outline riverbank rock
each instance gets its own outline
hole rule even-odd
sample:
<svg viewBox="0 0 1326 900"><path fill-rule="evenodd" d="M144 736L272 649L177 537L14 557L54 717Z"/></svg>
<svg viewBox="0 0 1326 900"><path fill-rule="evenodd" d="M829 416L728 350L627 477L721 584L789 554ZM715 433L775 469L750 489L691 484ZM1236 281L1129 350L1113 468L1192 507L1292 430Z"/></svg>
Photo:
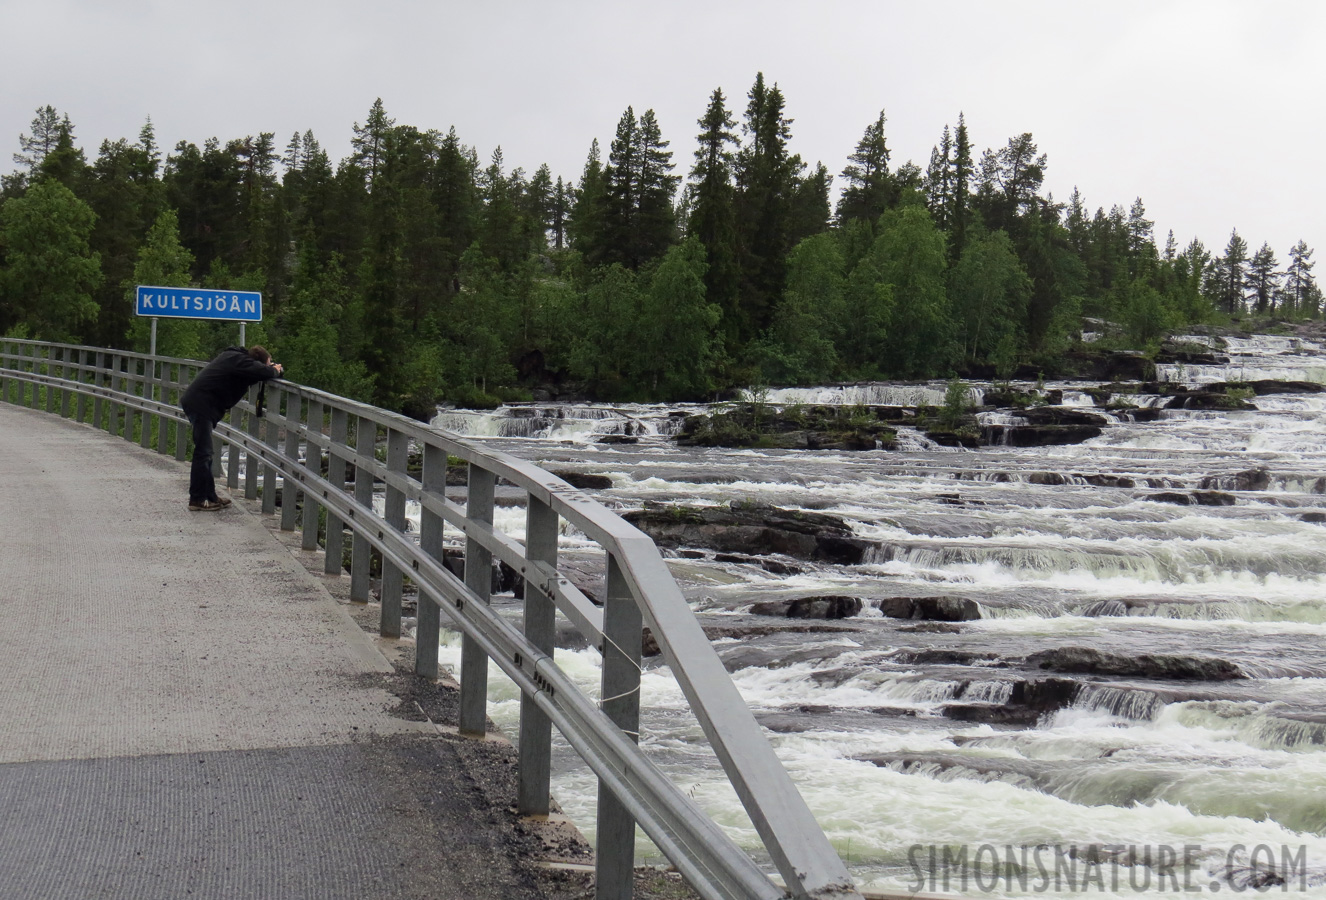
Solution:
<svg viewBox="0 0 1326 900"><path fill-rule="evenodd" d="M764 636L789 632L800 634L823 633L854 633L860 629L837 626L809 624L788 624L780 625L760 625L750 624L728 625L705 625L702 630L711 641L721 639L739 639ZM642 656L647 658L661 655L661 649L650 628L646 626L642 630Z"/></svg>
<svg viewBox="0 0 1326 900"><path fill-rule="evenodd" d="M1225 393L1231 390L1251 390L1257 396L1304 393L1318 393L1326 391L1326 385L1310 382L1270 380L1258 380L1247 382L1215 383L1205 386L1207 390Z"/></svg>
<svg viewBox="0 0 1326 900"><path fill-rule="evenodd" d="M1155 379L1155 364L1142 353L1135 351L1106 351L1095 349L1087 344L1070 350L1058 358L1046 375L1055 377L1102 381L1150 381Z"/></svg>
<svg viewBox="0 0 1326 900"><path fill-rule="evenodd" d="M1009 411L1019 420L1018 424L1003 424L982 426L982 442L987 444L1023 447L1074 444L1099 436L1109 420L1101 414L1070 407L1044 406Z"/></svg>
<svg viewBox="0 0 1326 900"><path fill-rule="evenodd" d="M679 446L729 447L859 451L880 449L891 450L896 448L896 430L891 423L898 421L912 421L916 411L898 407L776 406L764 403L738 403L730 410L688 416L676 440Z"/></svg>
<svg viewBox="0 0 1326 900"><path fill-rule="evenodd" d="M777 616L796 619L841 619L856 616L863 609L863 601L859 598L843 596L820 596L785 600L760 602L753 605L750 610L752 615Z"/></svg>
<svg viewBox="0 0 1326 900"><path fill-rule="evenodd" d="M1044 715L1072 705L1082 689L1082 685L1072 679L1053 678L1016 680L1013 684L1011 694L1004 703L996 703L964 699L971 691L975 681L965 684L956 699L940 707L944 716L959 721L1001 725L1033 725Z"/></svg>
<svg viewBox="0 0 1326 900"><path fill-rule="evenodd" d="M664 547L700 547L722 552L757 556L779 554L807 560L843 564L861 563L872 542L855 537L845 521L833 515L785 509L764 505L735 503L728 507L689 507L647 503L644 509L627 513L622 517Z"/></svg>
<svg viewBox="0 0 1326 900"><path fill-rule="evenodd" d="M1266 491L1270 486L1271 477L1269 471L1263 468L1255 468L1228 475L1211 476L1203 477L1199 483L1200 490L1245 491Z"/></svg>
<svg viewBox="0 0 1326 900"><path fill-rule="evenodd" d="M1220 491L1210 490L1196 490L1198 491L1180 492L1169 491L1155 493L1142 497L1143 500L1181 505L1224 506L1232 506L1236 504L1236 499L1232 494Z"/></svg>
<svg viewBox="0 0 1326 900"><path fill-rule="evenodd" d="M1229 357L1225 354L1219 353L1204 344L1168 340L1163 342L1155 358L1155 362L1161 364L1208 365L1228 365Z"/></svg>
<svg viewBox="0 0 1326 900"><path fill-rule="evenodd" d="M995 408L1011 408L1022 409L1039 406L1055 406L1062 403L1063 393L1062 389L1039 390L1034 389L1026 390L1011 387L986 389L983 396L983 406Z"/></svg>
<svg viewBox="0 0 1326 900"><path fill-rule="evenodd" d="M1175 391L1163 408L1170 409L1199 410L1257 410L1256 406L1243 399L1222 392L1207 390L1188 391Z"/></svg>
<svg viewBox="0 0 1326 900"><path fill-rule="evenodd" d="M608 489L613 486L612 478L605 475L562 470L550 472L575 488L582 490L597 490Z"/></svg>
<svg viewBox="0 0 1326 900"><path fill-rule="evenodd" d="M830 619L854 617L867 607L876 609L886 618L950 623L979 620L984 616L980 604L971 598L956 596L907 597L887 597L873 600L831 595L759 602L752 605L750 614L779 617L813 619Z"/></svg>
<svg viewBox="0 0 1326 900"><path fill-rule="evenodd" d="M1025 662L1028 667L1068 674L1089 674L1181 680L1208 681L1224 681L1247 678L1234 662L1212 657L1143 654L1127 657L1090 648L1069 646L1038 652L1027 657Z"/></svg>

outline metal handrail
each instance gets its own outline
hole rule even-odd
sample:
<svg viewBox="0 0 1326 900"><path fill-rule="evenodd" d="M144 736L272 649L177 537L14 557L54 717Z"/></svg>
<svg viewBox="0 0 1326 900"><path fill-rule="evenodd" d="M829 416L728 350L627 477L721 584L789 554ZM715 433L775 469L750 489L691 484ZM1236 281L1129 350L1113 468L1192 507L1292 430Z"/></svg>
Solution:
<svg viewBox="0 0 1326 900"><path fill-rule="evenodd" d="M600 780L597 836L597 897L630 897L636 822L704 898L769 898L785 895L742 850L638 749L641 624L647 624L788 889L795 898L860 898L850 877L786 772L707 639L651 539L567 483L520 458L489 451L395 413L279 380L267 383L268 415L259 419L251 401L242 401L214 431L217 448L227 448L225 474L232 489L240 488L240 456L246 497L257 498L261 468L263 512L276 512L276 476L284 479L280 527L302 527L305 549L316 549L320 507L326 514L326 571L341 573L342 536L346 528L352 535L351 599L366 603L370 551L383 557L381 633L399 637L402 585L406 575L419 587L415 671L436 678L440 613L462 632L461 733L483 734L486 719L486 661L491 658L519 686L522 694L518 812L547 814L551 725L555 725ZM43 388L46 410L185 458L186 422L177 397L204 363L100 348L0 338L0 399L37 408ZM597 606L556 569L556 541L560 519L565 519L603 548L608 558L603 608ZM553 660L553 616L560 610L603 654L601 702L586 696ZM524 632L488 605L490 560L501 560L525 578ZM523 545L492 526L494 487L499 479L526 492L528 527ZM459 529L466 537L464 578L443 566L443 522ZM469 490L465 508L444 495L449 455L469 464ZM421 534L418 543L405 533L406 500L421 504ZM418 479L407 471L408 447L413 441L424 453ZM387 502L381 516L373 508L373 484L383 484ZM378 460L379 432L385 433L386 461ZM222 452L213 453L215 474L222 474Z"/></svg>

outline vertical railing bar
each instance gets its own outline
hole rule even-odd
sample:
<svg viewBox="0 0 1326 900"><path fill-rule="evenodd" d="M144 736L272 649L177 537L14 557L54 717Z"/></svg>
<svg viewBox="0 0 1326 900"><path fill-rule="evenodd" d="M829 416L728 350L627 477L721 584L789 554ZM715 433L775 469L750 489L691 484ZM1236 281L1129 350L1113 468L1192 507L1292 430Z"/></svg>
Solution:
<svg viewBox="0 0 1326 900"><path fill-rule="evenodd" d="M427 593L421 586L418 596L417 609L415 672L422 677L436 680L439 676L438 660L440 633L440 605L442 598ZM445 496L447 460L445 449L426 442L423 451L421 481L423 493L441 498ZM420 533L420 548L440 564L444 562L444 523L439 515L423 505L421 510Z"/></svg>
<svg viewBox="0 0 1326 900"><path fill-rule="evenodd" d="M62 418L69 418L72 410L72 399L77 392L67 388L61 388L60 414ZM67 347L61 349L60 378L64 381L69 381L70 358L77 352L72 348Z"/></svg>
<svg viewBox="0 0 1326 900"><path fill-rule="evenodd" d="M111 397L108 403L108 433L114 436L121 435L122 405L117 398ZM120 360L118 354L110 354L109 361L110 365L109 374L109 389L113 394L121 391Z"/></svg>
<svg viewBox="0 0 1326 900"><path fill-rule="evenodd" d="M630 738L639 743L642 615L615 557L608 553L605 596L600 705L606 715ZM634 883L635 820L625 806L601 781L598 792L596 839L596 900L631 900Z"/></svg>
<svg viewBox="0 0 1326 900"><path fill-rule="evenodd" d="M259 468L256 455L246 451L244 455L244 466L245 476L244 495L246 499L251 500L256 499L258 495L258 488ZM248 432L254 443L261 441L262 427L262 422L256 415L256 388L249 391L249 403L252 408L246 412Z"/></svg>
<svg viewBox="0 0 1326 900"><path fill-rule="evenodd" d="M86 381L86 369L88 350L80 349L75 352L77 360L76 377L81 387ZM75 401L75 414L78 422L83 423L86 417L87 409L87 394L81 389L77 393Z"/></svg>
<svg viewBox="0 0 1326 900"><path fill-rule="evenodd" d="M551 721L531 696L522 693L519 733L518 788L517 813L526 816L546 816L550 809ZM533 571L527 564L525 574L524 603L524 636L534 647L550 656L554 653L556 607L532 576ZM543 562L555 569L557 555L558 513L533 495L527 499L526 562Z"/></svg>
<svg viewBox="0 0 1326 900"><path fill-rule="evenodd" d="M270 382L267 387L274 389L267 392L267 415L264 427L264 443L275 451L279 451L279 441L280 435L278 422L281 412L282 391ZM274 514L276 509L277 491L276 484L278 473L274 466L264 463L262 470L262 502L261 509L264 514Z"/></svg>
<svg viewBox="0 0 1326 900"><path fill-rule="evenodd" d="M370 585L371 545L366 537L355 531L352 538L351 569L351 601L366 604L369 599ZM357 416L355 453L366 459L374 460L377 426L372 419ZM374 483L372 470L356 464L354 495L356 502L371 509Z"/></svg>
<svg viewBox="0 0 1326 900"><path fill-rule="evenodd" d="M461 686L459 729L463 735L484 736L487 730L486 712L488 661L486 653L472 637L466 635L462 637ZM468 467L468 488L466 517L475 529L491 529L494 515L496 477L493 473L471 463ZM492 578L492 553L471 534L467 537L464 559L464 579L466 587L482 602L487 602L491 594Z"/></svg>
<svg viewBox="0 0 1326 900"><path fill-rule="evenodd" d="M53 367L53 361L56 351L54 347L44 348L43 359L43 373L48 379L54 377ZM54 414L55 408L55 392L52 386L48 384L45 389L46 393L45 406L45 411L49 414Z"/></svg>
<svg viewBox="0 0 1326 900"><path fill-rule="evenodd" d="M403 584L403 574L397 566L384 558L380 594L381 604L379 634L385 637L399 638L401 633L401 615ZM387 468L389 472L404 476L406 472L408 459L408 438L406 434L390 427L387 431ZM405 493L388 483L385 493L384 516L389 526L403 532L405 528Z"/></svg>
<svg viewBox="0 0 1326 900"><path fill-rule="evenodd" d="M177 407L181 404L183 395L188 383L191 382L194 374L191 367L180 364L176 366L176 394L174 402ZM179 421L176 426L175 460L182 461L186 458L188 439L188 421Z"/></svg>
<svg viewBox="0 0 1326 900"><path fill-rule="evenodd" d="M313 492L303 489L301 548L307 551L316 550L319 529L320 507ZM322 476L322 451L320 445L312 438L305 442L305 470L315 476ZM323 423L323 404L316 400L309 400L307 404L306 425L311 436L321 434Z"/></svg>
<svg viewBox="0 0 1326 900"><path fill-rule="evenodd" d="M285 416L281 421L285 431L284 454L289 463L288 471L294 472L298 467L298 458L300 438L299 427L302 416L303 398L292 392L282 391L286 400ZM300 481L287 474L283 479L280 527L282 531L294 531L298 520Z"/></svg>
<svg viewBox="0 0 1326 900"><path fill-rule="evenodd" d="M157 389L156 397L163 406L171 403L171 389L170 366L163 360L160 364L160 379ZM158 417L157 440L157 449L160 454L166 454L169 449L169 434L171 421L170 417L163 415Z"/></svg>
<svg viewBox="0 0 1326 900"><path fill-rule="evenodd" d="M102 388L106 359L106 354L98 350L94 355L95 359L95 364L92 374L92 384L98 389ZM104 400L99 391L93 399L93 427L101 430L103 421Z"/></svg>
<svg viewBox="0 0 1326 900"><path fill-rule="evenodd" d="M145 400L152 400L154 395L155 373L155 357L148 357L138 361L142 368L141 396ZM141 416L142 426L141 431L140 446L146 449L151 447L154 418L150 413L144 411ZM220 455L218 451L215 458L218 472L220 464Z"/></svg>
<svg viewBox="0 0 1326 900"><path fill-rule="evenodd" d="M34 345L29 347L27 370L30 374L37 375L37 362L39 355L39 348ZM26 405L33 409L37 409L39 402L39 387L35 382L30 382L31 394L30 400Z"/></svg>
<svg viewBox="0 0 1326 900"><path fill-rule="evenodd" d="M347 446L348 436L348 413L339 407L332 407L329 437L328 470L327 479L338 492L344 493L347 473L346 456L337 452ZM324 573L328 575L338 575L342 572L344 547L344 523L328 507L326 522Z"/></svg>
<svg viewBox="0 0 1326 900"><path fill-rule="evenodd" d="M135 395L137 384L135 373L137 362L133 357L123 356L122 361L124 375L122 381L123 393L131 396ZM141 417L134 406L126 402L124 406L124 429L123 438L130 442L134 442L134 427Z"/></svg>

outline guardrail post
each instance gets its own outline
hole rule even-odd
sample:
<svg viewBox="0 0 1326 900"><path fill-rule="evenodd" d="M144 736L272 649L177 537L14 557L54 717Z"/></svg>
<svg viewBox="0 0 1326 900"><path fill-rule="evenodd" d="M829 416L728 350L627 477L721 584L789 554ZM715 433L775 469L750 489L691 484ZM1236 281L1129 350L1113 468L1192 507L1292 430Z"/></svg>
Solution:
<svg viewBox="0 0 1326 900"><path fill-rule="evenodd" d="M355 530L352 540L351 567L351 601L367 604L370 594L371 545L366 537ZM356 427L356 455L367 460L374 460L377 426L373 420L358 416ZM374 481L373 470L356 462L354 496L356 502L371 509Z"/></svg>
<svg viewBox="0 0 1326 900"><path fill-rule="evenodd" d="M528 562L543 562L555 567L557 558L558 514L548 505L531 495L528 499L526 535L526 555L524 598L524 635L533 646L550 656L554 654L555 634L555 605L539 586L542 579L534 579L535 572ZM551 721L530 696L522 693L519 735L518 815L547 816L550 805Z"/></svg>
<svg viewBox="0 0 1326 900"><path fill-rule="evenodd" d="M233 492L238 490L240 486L240 447L233 443L228 443L225 450L226 463L225 468L226 483L228 490ZM244 412L233 407L227 412L227 422L233 428L238 429L243 420Z"/></svg>
<svg viewBox="0 0 1326 900"><path fill-rule="evenodd" d="M137 384L135 376L136 360L125 355L122 359L123 370L122 389L124 393L131 396L135 395ZM135 407L126 402L124 406L124 429L123 438L131 443L135 440L134 427L141 417Z"/></svg>
<svg viewBox="0 0 1326 900"><path fill-rule="evenodd" d="M309 437L305 444L305 470L316 476L321 476L322 450L315 437L321 434L323 419L323 407L321 401L309 400L307 404L307 412L306 419ZM316 550L319 528L319 506L312 491L303 490L301 549L309 551Z"/></svg>
<svg viewBox="0 0 1326 900"><path fill-rule="evenodd" d="M608 553L605 596L600 705L607 716L633 741L639 741L642 616L616 558ZM596 900L628 900L632 896L636 823L634 817L610 790L600 781L598 792L596 835Z"/></svg>
<svg viewBox="0 0 1326 900"><path fill-rule="evenodd" d="M244 495L246 499L252 500L258 498L258 488L259 468L256 455L246 449L244 457L244 468L245 476ZM261 440L261 420L256 416L255 410L251 410L246 413L247 431L254 444ZM250 392L249 403L256 404L256 390Z"/></svg>
<svg viewBox="0 0 1326 900"><path fill-rule="evenodd" d="M128 441L133 440L133 416L132 409L127 402L120 400L118 404L119 415L115 434ZM128 394L131 388L128 370L129 360L121 354L114 357L116 378L116 389L121 395Z"/></svg>
<svg viewBox="0 0 1326 900"><path fill-rule="evenodd" d="M187 452L188 434L188 424L187 420L176 422L176 432L175 458L180 461L184 460ZM181 364L175 368L177 391L176 404L181 403L186 384L186 373L189 373L189 368ZM188 376L188 381L193 380L191 372Z"/></svg>
<svg viewBox="0 0 1326 900"><path fill-rule="evenodd" d="M299 432L303 402L302 398L293 393L283 391L286 399L285 417L281 420L285 431L284 455L289 462L290 471L297 469L300 437ZM283 479L282 504L280 527L282 531L293 531L297 523L298 513L299 480L287 474Z"/></svg>
<svg viewBox="0 0 1326 900"><path fill-rule="evenodd" d="M154 399L156 378L155 371L155 357L149 357L138 361L142 368L141 395L145 401ZM140 446L145 449L151 447L154 422L154 416L145 409L141 416L141 429ZM216 453L216 457L219 471L219 464L220 454Z"/></svg>
<svg viewBox="0 0 1326 900"><path fill-rule="evenodd" d="M98 390L93 401L93 426L97 429L103 429L103 421L104 401L99 391L103 383L103 374L106 362L106 354L99 351L94 354L94 368L92 372L92 383Z"/></svg>
<svg viewBox="0 0 1326 900"><path fill-rule="evenodd" d="M421 584L418 596L417 609L415 671L419 676L436 680L439 676L438 658L440 633L440 597L434 597L424 591ZM444 449L425 442L423 449L421 481L424 495L439 498L445 497L447 454ZM421 505L420 548L440 564L444 561L444 525L441 517L429 509L426 503Z"/></svg>
<svg viewBox="0 0 1326 900"><path fill-rule="evenodd" d="M77 361L76 368L76 379L82 386L86 381L86 374L85 369L87 361L88 351L80 349L75 352ZM75 413L77 421L82 424L85 420L87 409L87 395L81 390L76 393L75 402Z"/></svg>
<svg viewBox="0 0 1326 900"><path fill-rule="evenodd" d="M488 666L487 655L474 639L467 635L462 638L461 685L459 729L462 734L483 737L487 729L486 703ZM471 462L468 467L468 490L466 516L474 530L492 530L496 479L494 474ZM492 571L492 553L471 534L467 535L464 561L464 580L467 588L483 602L487 602L491 594Z"/></svg>
<svg viewBox="0 0 1326 900"><path fill-rule="evenodd" d="M157 398L162 405L168 405L172 404L171 395L170 365L162 361L160 365L160 378L157 390ZM171 417L161 414L158 418L157 439L157 451L163 455L168 452ZM154 361L154 365L158 364Z"/></svg>
<svg viewBox="0 0 1326 900"><path fill-rule="evenodd" d="M60 393L60 414L62 418L69 418L71 414L72 400L73 396L77 392L61 388ZM66 347L61 349L60 356L61 361L60 370L60 377L66 381L69 377L69 362L72 355L76 354L75 349Z"/></svg>
<svg viewBox="0 0 1326 900"><path fill-rule="evenodd" d="M26 371L34 375L36 374L37 366L38 348L34 346L29 346L28 361L26 365ZM24 404L35 410L38 406L39 396L39 386L34 382L30 383L31 391L31 399Z"/></svg>
<svg viewBox="0 0 1326 900"><path fill-rule="evenodd" d="M122 406L116 398L107 396L108 435L120 436ZM119 358L117 354L108 354L108 388L111 393L116 393L120 391L121 383L119 372Z"/></svg>
<svg viewBox="0 0 1326 900"><path fill-rule="evenodd" d="M401 617L403 582L403 574L398 567L386 559L384 554L382 569L380 625L380 636L399 638L401 633ZM408 438L404 433L392 428L387 430L387 471L402 476L406 474L408 458ZM384 516L389 526L403 532L406 524L404 492L388 483L385 492Z"/></svg>
<svg viewBox="0 0 1326 900"><path fill-rule="evenodd" d="M264 443L274 451L279 451L279 430L272 416L279 417L281 412L281 394L278 390L267 397L267 417L263 426ZM265 514L274 514L276 509L276 484L278 473L275 467L264 463L262 471L263 478L261 510Z"/></svg>
<svg viewBox="0 0 1326 900"><path fill-rule="evenodd" d="M344 493L347 470L346 456L342 454L348 442L348 414L337 406L332 408L330 425L327 479L338 492ZM335 515L329 506L327 510L324 571L328 575L340 575L343 567L344 525L340 517Z"/></svg>
<svg viewBox="0 0 1326 900"><path fill-rule="evenodd" d="M43 359L43 374L48 378L54 378L54 360L57 348L47 346L44 350ZM49 414L54 414L56 407L56 388L48 384L45 389L46 397L46 407L45 411Z"/></svg>

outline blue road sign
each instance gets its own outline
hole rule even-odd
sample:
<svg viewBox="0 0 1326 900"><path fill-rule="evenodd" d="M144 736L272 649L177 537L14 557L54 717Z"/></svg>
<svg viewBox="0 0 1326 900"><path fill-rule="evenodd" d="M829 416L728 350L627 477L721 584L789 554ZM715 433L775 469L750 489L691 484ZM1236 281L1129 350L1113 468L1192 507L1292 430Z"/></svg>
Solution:
<svg viewBox="0 0 1326 900"><path fill-rule="evenodd" d="M262 320L262 298L259 292L213 290L209 289L146 286L138 286L136 294L136 312L138 316L183 318L251 322L257 322Z"/></svg>

